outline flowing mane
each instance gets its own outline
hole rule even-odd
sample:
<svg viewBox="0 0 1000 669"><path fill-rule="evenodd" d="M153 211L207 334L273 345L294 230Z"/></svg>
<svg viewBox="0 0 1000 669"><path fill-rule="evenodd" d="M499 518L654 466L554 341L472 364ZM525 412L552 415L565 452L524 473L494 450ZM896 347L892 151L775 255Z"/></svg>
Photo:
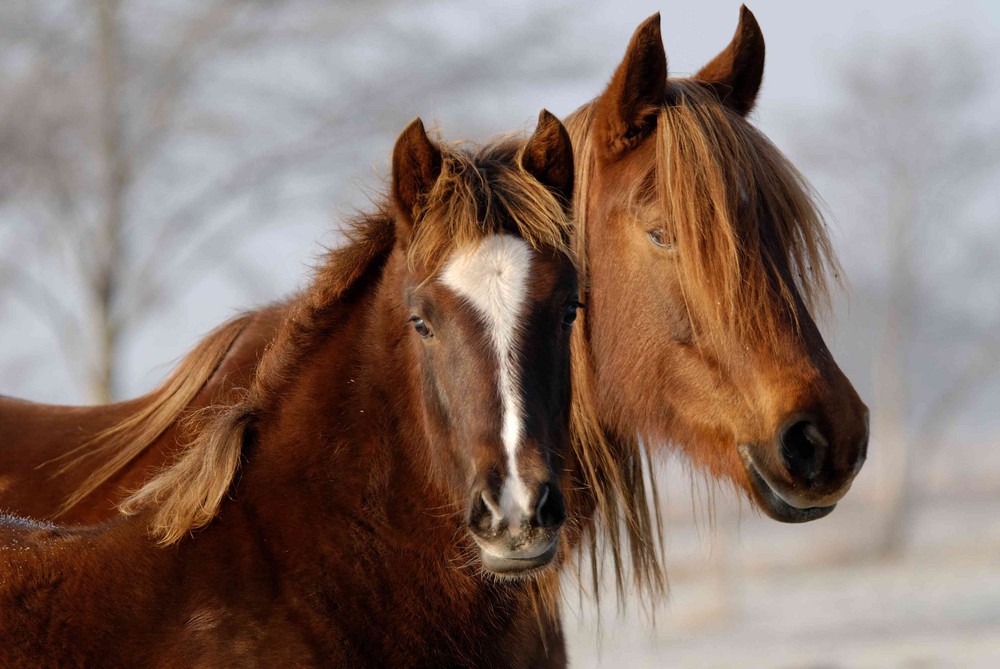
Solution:
<svg viewBox="0 0 1000 669"><path fill-rule="evenodd" d="M128 515L148 506L154 509L149 533L163 545L175 543L189 532L208 523L215 516L238 471L245 434L257 413L276 403L296 368L346 314L345 307L378 279L395 242L392 208L387 200L375 213L360 215L348 224L347 245L330 251L317 270L311 286L292 299L288 315L259 364L253 382L240 402L221 409L203 425L182 454L124 501L120 509ZM409 245L407 261L431 267L438 267L454 248L471 243L489 233L514 232L535 249L547 248L568 253L569 222L563 206L554 195L521 168L517 157L523 143L509 137L474 152L460 147L443 148L442 174L420 207L420 218L435 219L435 225L416 226L417 232ZM445 228L445 234L419 233L430 228Z"/></svg>
<svg viewBox="0 0 1000 669"><path fill-rule="evenodd" d="M336 307L350 301L359 289L377 277L394 243L392 220L385 209L372 214L354 219L345 233L349 243L330 252L317 272L313 286L291 300L287 318L259 362L253 386L244 390L232 405L212 408L192 431L195 435L173 462L165 467L119 505L122 513L133 514L148 505L157 507L149 532L163 545L174 543L190 531L206 524L214 517L239 467L245 431L252 422L254 400L263 394L263 383L275 384L292 362L292 352L309 343L310 336L337 311Z"/></svg>
<svg viewBox="0 0 1000 669"><path fill-rule="evenodd" d="M59 464L53 475L57 476L92 461L101 463L69 496L61 505L56 516L64 514L112 478L143 452L176 422L208 380L215 372L236 340L253 317L252 313L244 313L220 325L201 340L181 361L163 384L148 394L143 408L124 420L96 434L90 439L56 459L42 465Z"/></svg>

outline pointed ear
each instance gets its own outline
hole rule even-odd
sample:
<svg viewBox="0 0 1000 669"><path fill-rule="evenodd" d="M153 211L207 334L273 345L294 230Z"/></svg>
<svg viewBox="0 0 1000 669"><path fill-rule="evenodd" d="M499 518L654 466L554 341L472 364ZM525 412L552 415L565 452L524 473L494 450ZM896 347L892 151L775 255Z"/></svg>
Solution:
<svg viewBox="0 0 1000 669"><path fill-rule="evenodd" d="M524 170L533 176L556 196L568 215L572 205L574 177L574 161L571 140L563 124L544 108L540 113L536 130L522 149L520 161Z"/></svg>
<svg viewBox="0 0 1000 669"><path fill-rule="evenodd" d="M607 89L598 100L599 131L605 134L599 138L606 157L616 158L638 145L655 127L657 113L665 101L667 72L667 63L660 31L660 17L658 12L639 25L632 37L623 60L618 67Z"/></svg>
<svg viewBox="0 0 1000 669"><path fill-rule="evenodd" d="M713 89L724 104L743 116L747 115L753 107L762 82L765 56L765 45L761 30L754 16L744 4L741 8L739 23L731 43L708 64L695 75L694 79L703 82Z"/></svg>
<svg viewBox="0 0 1000 669"><path fill-rule="evenodd" d="M442 172L442 155L440 150L428 137L421 119L417 118L413 120L399 136L394 147L392 159L392 197L398 213L398 220L411 229L418 216L420 206L424 197L433 187Z"/></svg>

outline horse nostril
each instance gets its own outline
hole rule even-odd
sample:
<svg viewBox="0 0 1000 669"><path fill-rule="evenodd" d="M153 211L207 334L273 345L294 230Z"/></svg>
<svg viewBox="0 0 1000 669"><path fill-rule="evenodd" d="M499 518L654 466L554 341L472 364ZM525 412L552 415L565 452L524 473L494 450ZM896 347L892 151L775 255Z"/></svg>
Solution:
<svg viewBox="0 0 1000 669"><path fill-rule="evenodd" d="M536 521L538 526L543 529L558 528L565 520L566 515L563 497L558 487L546 483L539 494L536 512Z"/></svg>
<svg viewBox="0 0 1000 669"><path fill-rule="evenodd" d="M785 427L780 436L781 452L790 473L795 477L809 481L815 479L820 472L828 447L828 443L814 423L808 420L799 420Z"/></svg>
<svg viewBox="0 0 1000 669"><path fill-rule="evenodd" d="M495 522L499 517L499 511L495 502L487 490L483 490L478 493L474 493L469 506L467 521L469 528L478 533L483 534L489 533L493 529Z"/></svg>

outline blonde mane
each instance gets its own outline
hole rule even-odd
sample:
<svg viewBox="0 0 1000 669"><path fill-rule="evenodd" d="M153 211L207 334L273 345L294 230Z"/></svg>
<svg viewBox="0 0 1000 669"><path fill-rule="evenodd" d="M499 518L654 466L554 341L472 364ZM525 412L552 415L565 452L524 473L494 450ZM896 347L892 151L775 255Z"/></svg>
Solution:
<svg viewBox="0 0 1000 669"><path fill-rule="evenodd" d="M408 246L408 258L413 268L418 266L434 274L454 249L475 244L486 235L507 231L523 239L536 251L546 250L570 254L569 240L571 236L570 222L564 207L551 192L519 166L524 141L511 137L497 141L474 153L453 148L444 151L441 175L422 203L418 217L414 224L415 232Z"/></svg>
<svg viewBox="0 0 1000 669"><path fill-rule="evenodd" d="M118 423L98 433L85 442L45 465L61 463L53 475L58 476L92 461L101 463L59 507L56 517L65 513L113 478L152 444L177 421L217 369L236 340L254 316L248 313L235 317L216 328L193 348L176 367L162 385L147 395L141 409Z"/></svg>
<svg viewBox="0 0 1000 669"><path fill-rule="evenodd" d="M839 268L814 191L806 180L771 141L740 116L719 103L714 93L692 80L672 80L667 94L675 101L661 111L658 124L655 166L649 167L656 175L656 194L664 209L664 233L674 240L689 307L708 315L718 328L733 330L745 337L772 336L786 306L794 315L799 312L794 296L797 291L809 309L824 310L829 302L829 278L839 278Z"/></svg>
<svg viewBox="0 0 1000 669"><path fill-rule="evenodd" d="M119 504L119 509L128 516L149 508L153 509L148 532L163 546L174 544L191 531L207 524L214 518L239 469L245 433L254 419L254 411L271 386L276 386L297 357L296 353L308 345L308 334L326 320L337 305L350 300L355 289L374 274L378 274L395 241L392 220L383 209L375 214L355 219L346 233L349 241L344 247L329 252L311 288L292 299L287 317L259 362L252 383L231 406L218 407L204 414L192 432L195 436L174 461L167 465Z"/></svg>

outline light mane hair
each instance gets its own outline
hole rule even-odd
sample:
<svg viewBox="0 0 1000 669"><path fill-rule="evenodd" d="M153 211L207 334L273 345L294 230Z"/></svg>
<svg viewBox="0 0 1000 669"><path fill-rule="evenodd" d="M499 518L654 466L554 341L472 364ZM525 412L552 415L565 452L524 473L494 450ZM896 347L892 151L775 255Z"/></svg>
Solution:
<svg viewBox="0 0 1000 669"><path fill-rule="evenodd" d="M85 442L41 466L59 465L52 476L63 475L90 462L100 463L58 508L56 517L64 514L109 481L157 440L177 421L217 369L236 340L253 318L253 314L242 314L217 327L200 341L178 364L163 384L142 398L142 408L119 422L99 432Z"/></svg>
<svg viewBox="0 0 1000 669"><path fill-rule="evenodd" d="M419 212L414 224L414 232L408 244L407 256L411 266L435 274L455 249L473 247L487 235L507 232L525 240L533 250L571 254L569 240L572 232L565 204L520 166L524 142L523 137L511 136L496 141L475 152L463 150L460 144L443 151L441 175L419 205Z"/></svg>
<svg viewBox="0 0 1000 669"><path fill-rule="evenodd" d="M786 313L797 314L796 292L809 310L824 311L829 305L830 280L839 280L840 270L816 196L807 180L767 137L734 111L719 103L716 94L694 80L671 80L667 97L673 100L659 112L655 163L646 169L654 176L656 197L663 208L663 230L666 237L673 240L689 309L705 314L716 332L733 331L744 337L768 337L783 326ZM632 194L633 200L644 197L640 184Z"/></svg>
<svg viewBox="0 0 1000 669"><path fill-rule="evenodd" d="M298 366L324 341L324 333L346 314L344 307L379 275L396 243L396 228L391 204L385 203L373 214L362 214L349 223L346 246L330 251L316 273L311 286L293 299L288 316L262 358L251 385L240 402L219 411L197 431L197 435L174 461L120 503L121 510L130 515L151 508L150 534L161 545L170 545L212 520L233 483L240 465L245 435L261 408L279 400ZM438 270L454 249L478 242L487 235L509 232L523 239L536 250L569 253L569 216L557 197L521 167L520 153L523 142L508 138L474 151L458 146L442 148L442 173L431 190L422 200L406 250L408 262L425 269Z"/></svg>

